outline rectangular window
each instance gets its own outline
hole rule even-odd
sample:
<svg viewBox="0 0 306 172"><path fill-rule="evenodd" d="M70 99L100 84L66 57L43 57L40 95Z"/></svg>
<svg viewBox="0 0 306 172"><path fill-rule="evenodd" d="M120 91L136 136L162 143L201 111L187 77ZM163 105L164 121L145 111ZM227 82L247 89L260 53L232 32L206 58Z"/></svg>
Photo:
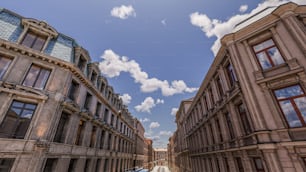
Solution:
<svg viewBox="0 0 306 172"><path fill-rule="evenodd" d="M224 158L224 161L226 172L230 172L230 167L228 161L228 159L226 158Z"/></svg>
<svg viewBox="0 0 306 172"><path fill-rule="evenodd" d="M95 85L97 79L97 75L98 77L97 73L93 72L92 73L91 80Z"/></svg>
<svg viewBox="0 0 306 172"><path fill-rule="evenodd" d="M95 172L100 172L101 160L102 159L97 159L96 165L95 168Z"/></svg>
<svg viewBox="0 0 306 172"><path fill-rule="evenodd" d="M211 139L213 144L217 143L216 142L213 131L212 126L212 125L210 122L208 126L209 128L209 129L212 139Z"/></svg>
<svg viewBox="0 0 306 172"><path fill-rule="evenodd" d="M84 172L89 172L90 168L90 165L91 159L86 159L84 168Z"/></svg>
<svg viewBox="0 0 306 172"><path fill-rule="evenodd" d="M101 104L102 103L98 102L96 108L95 114L95 118L99 118L100 116L101 108Z"/></svg>
<svg viewBox="0 0 306 172"><path fill-rule="evenodd" d="M95 126L93 126L91 134L90 147L94 147L95 146L96 138L96 131L97 127Z"/></svg>
<svg viewBox="0 0 306 172"><path fill-rule="evenodd" d="M15 159L11 158L0 158L0 171L3 172L9 172L11 169L13 165Z"/></svg>
<svg viewBox="0 0 306 172"><path fill-rule="evenodd" d="M109 111L106 107L105 109L104 114L104 122L107 123L108 121L108 117Z"/></svg>
<svg viewBox="0 0 306 172"><path fill-rule="evenodd" d="M2 79L4 75L12 61L11 59L1 56L0 57L0 80Z"/></svg>
<svg viewBox="0 0 306 172"><path fill-rule="evenodd" d="M14 100L11 105L5 117L0 126L0 138L12 138L23 139L31 122L32 117L35 111L37 105L36 104L26 103Z"/></svg>
<svg viewBox="0 0 306 172"><path fill-rule="evenodd" d="M260 159L262 158L256 157L258 158L253 158L254 165L256 170L256 172L265 172L262 160Z"/></svg>
<svg viewBox="0 0 306 172"><path fill-rule="evenodd" d="M75 158L71 159L69 164L68 171L69 172L74 172L76 168L77 160L78 159L73 159Z"/></svg>
<svg viewBox="0 0 306 172"><path fill-rule="evenodd" d="M230 135L230 139L233 139L235 137L234 133L234 129L232 124L230 115L231 114L227 113L226 112L225 117L227 124L228 130Z"/></svg>
<svg viewBox="0 0 306 172"><path fill-rule="evenodd" d="M226 69L229 81L231 86L234 86L235 82L238 81L235 73L234 70L233 66L232 66L230 62L226 67Z"/></svg>
<svg viewBox="0 0 306 172"><path fill-rule="evenodd" d="M86 97L84 105L84 108L88 110L90 110L91 103L92 97L92 95L88 93L87 92Z"/></svg>
<svg viewBox="0 0 306 172"><path fill-rule="evenodd" d="M240 104L239 106L238 104L238 109L241 120L243 127L244 130L246 134L250 134L252 131L247 115L247 112L245 107L244 104Z"/></svg>
<svg viewBox="0 0 306 172"><path fill-rule="evenodd" d="M25 46L26 46L35 50L41 51L45 43L47 38L43 36L38 35L32 32L27 32L22 42L20 43Z"/></svg>
<svg viewBox="0 0 306 172"><path fill-rule="evenodd" d="M77 99L79 87L79 85L76 81L72 80L70 87L68 96L71 100L76 101Z"/></svg>
<svg viewBox="0 0 306 172"><path fill-rule="evenodd" d="M44 170L44 172L54 172L56 169L55 170L57 162L58 159L56 158L48 158L45 165Z"/></svg>
<svg viewBox="0 0 306 172"><path fill-rule="evenodd" d="M253 46L253 49L256 55L257 59L261 66L263 70L279 65L284 63L284 60L277 47L272 39L270 39Z"/></svg>
<svg viewBox="0 0 306 172"><path fill-rule="evenodd" d="M69 114L65 113L62 113L57 129L54 139L54 142L65 143L65 140L68 127L69 118Z"/></svg>
<svg viewBox="0 0 306 172"><path fill-rule="evenodd" d="M114 115L112 113L111 118L110 125L113 126L114 120Z"/></svg>
<svg viewBox="0 0 306 172"><path fill-rule="evenodd" d="M100 149L103 149L104 147L105 133L105 131L103 130L101 131L100 144Z"/></svg>
<svg viewBox="0 0 306 172"><path fill-rule="evenodd" d="M299 127L306 126L305 119L306 121L306 98L305 93L301 87L300 85L295 85L284 88L275 90L274 89L274 94L283 113L290 128L291 127Z"/></svg>
<svg viewBox="0 0 306 172"><path fill-rule="evenodd" d="M107 146L107 150L110 150L111 148L112 143L111 145L112 140L112 136L109 132L108 142Z"/></svg>
<svg viewBox="0 0 306 172"><path fill-rule="evenodd" d="M25 81L24 79L23 84L24 86L33 87L39 89L44 89L45 86L50 74L50 70L48 69L46 69L36 65L32 65L26 76Z"/></svg>
<svg viewBox="0 0 306 172"><path fill-rule="evenodd" d="M219 77L217 77L217 85L220 96L220 97L224 96L224 93L222 85L223 85L222 82L221 78Z"/></svg>
<svg viewBox="0 0 306 172"><path fill-rule="evenodd" d="M85 121L81 120L80 120L77 132L77 137L75 143L77 145L82 145L83 136L85 127Z"/></svg>
<svg viewBox="0 0 306 172"><path fill-rule="evenodd" d="M234 158L236 159L237 169L238 167L238 172L244 172L244 170L242 162L240 157Z"/></svg>
<svg viewBox="0 0 306 172"><path fill-rule="evenodd" d="M105 159L104 170L103 169L104 172L108 171L108 165L109 167L108 160L109 159Z"/></svg>
<svg viewBox="0 0 306 172"><path fill-rule="evenodd" d="M80 56L78 64L78 67L83 73L86 67L87 62L85 58L82 56Z"/></svg>
<svg viewBox="0 0 306 172"><path fill-rule="evenodd" d="M222 131L220 126L220 122L217 117L216 121L217 131L219 134L220 142L223 142Z"/></svg>

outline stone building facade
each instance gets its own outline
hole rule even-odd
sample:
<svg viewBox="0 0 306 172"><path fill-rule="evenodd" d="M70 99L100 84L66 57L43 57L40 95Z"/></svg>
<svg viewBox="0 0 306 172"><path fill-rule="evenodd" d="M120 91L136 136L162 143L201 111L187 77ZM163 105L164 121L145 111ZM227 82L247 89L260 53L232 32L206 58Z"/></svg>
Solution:
<svg viewBox="0 0 306 172"><path fill-rule="evenodd" d="M233 171L238 172L299 172L306 171L306 72L306 6L302 6L292 3L288 3L277 7L270 7L236 25L234 32L224 36L221 40L222 45L203 81L199 90L193 100L191 105L183 119L183 126L178 125L178 130L185 130L188 156L191 163L191 171L196 172L229 172Z"/></svg>
<svg viewBox="0 0 306 172"><path fill-rule="evenodd" d="M144 165L145 157L148 155L145 155L145 143L144 132L145 132L144 128L141 123L136 117L134 120L135 138L134 136L135 141L134 148L134 156L136 156L132 159L134 159L134 167L142 168Z"/></svg>
<svg viewBox="0 0 306 172"><path fill-rule="evenodd" d="M168 160L167 149L163 148L155 148L153 152L154 166L163 166L167 165Z"/></svg>
<svg viewBox="0 0 306 172"><path fill-rule="evenodd" d="M144 151L145 157L144 168L151 170L153 167L153 141L151 139L145 138L145 144L146 148L143 149L146 150L145 152ZM147 151L147 154L146 152Z"/></svg>
<svg viewBox="0 0 306 172"><path fill-rule="evenodd" d="M122 101L104 77L100 73L97 63L93 63L87 51L76 43L74 39L58 32L45 22L26 18L5 9L0 9L0 136L0 171L22 172L49 172L53 171L68 172L76 171L117 172L132 168L135 155L135 134L139 131L134 126L134 119Z"/></svg>

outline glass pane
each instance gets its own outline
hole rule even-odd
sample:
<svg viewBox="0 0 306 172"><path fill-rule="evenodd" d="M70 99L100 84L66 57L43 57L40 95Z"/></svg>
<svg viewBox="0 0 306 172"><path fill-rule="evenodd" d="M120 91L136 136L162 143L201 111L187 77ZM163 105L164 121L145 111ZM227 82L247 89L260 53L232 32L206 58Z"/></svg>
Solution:
<svg viewBox="0 0 306 172"><path fill-rule="evenodd" d="M269 39L269 40L263 42L253 47L254 51L257 52L269 47L274 45L273 41L271 40L273 39Z"/></svg>
<svg viewBox="0 0 306 172"><path fill-rule="evenodd" d="M36 36L32 33L27 33L24 39L21 44L27 46L27 47L31 47L33 43L35 40Z"/></svg>
<svg viewBox="0 0 306 172"><path fill-rule="evenodd" d="M32 119L31 118L33 114L33 111L31 110L24 110L22 113L21 117L24 118Z"/></svg>
<svg viewBox="0 0 306 172"><path fill-rule="evenodd" d="M289 98L295 96L302 95L304 94L300 86L299 85L295 85L293 86L287 87L282 89L276 90L274 91L275 95L278 98L276 99L280 99Z"/></svg>
<svg viewBox="0 0 306 172"><path fill-rule="evenodd" d="M264 169L263 166L262 162L260 158L256 158L254 159L255 165L257 170L263 170Z"/></svg>
<svg viewBox="0 0 306 172"><path fill-rule="evenodd" d="M284 62L283 58L280 53L276 47L274 47L269 49L268 48L267 52L271 58L275 66L276 65L283 64Z"/></svg>
<svg viewBox="0 0 306 172"><path fill-rule="evenodd" d="M304 121L306 121L306 97L303 97L295 99L294 100L299 110L303 117Z"/></svg>
<svg viewBox="0 0 306 172"><path fill-rule="evenodd" d="M290 127L298 127L302 126L301 122L298 117L290 101L288 100L284 100L286 101L281 101L279 102L283 112L285 116Z"/></svg>
<svg viewBox="0 0 306 172"><path fill-rule="evenodd" d="M34 87L39 89L43 89L46 83L46 82L48 79L50 72L50 71L45 69L41 69L41 71L40 75L39 75Z"/></svg>
<svg viewBox="0 0 306 172"><path fill-rule="evenodd" d="M25 108L27 109L34 110L35 110L36 106L37 105L31 104L26 104Z"/></svg>
<svg viewBox="0 0 306 172"><path fill-rule="evenodd" d="M13 107L23 107L24 103L16 101L13 101L12 106Z"/></svg>
<svg viewBox="0 0 306 172"><path fill-rule="evenodd" d="M0 80L2 78L7 69L11 62L11 59L1 57L0 60Z"/></svg>
<svg viewBox="0 0 306 172"><path fill-rule="evenodd" d="M23 83L24 86L28 86L32 87L34 84L40 70L40 68L36 66L33 65L27 75L26 78Z"/></svg>
<svg viewBox="0 0 306 172"><path fill-rule="evenodd" d="M263 69L268 69L268 68L272 67L272 66L269 61L265 53L266 52L260 52L262 53L257 53L256 55Z"/></svg>
<svg viewBox="0 0 306 172"><path fill-rule="evenodd" d="M21 111L21 109L19 108L11 108L11 110L15 113L17 114L15 115L20 115Z"/></svg>
<svg viewBox="0 0 306 172"><path fill-rule="evenodd" d="M41 37L37 37L37 38L33 46L31 47L34 49L39 51L43 48L45 41L45 39Z"/></svg>

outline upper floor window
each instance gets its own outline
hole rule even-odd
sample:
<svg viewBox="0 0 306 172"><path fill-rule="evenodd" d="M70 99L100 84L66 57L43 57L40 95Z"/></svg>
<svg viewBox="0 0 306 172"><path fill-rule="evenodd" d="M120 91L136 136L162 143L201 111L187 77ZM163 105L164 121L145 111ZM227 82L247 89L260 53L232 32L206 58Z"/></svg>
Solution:
<svg viewBox="0 0 306 172"><path fill-rule="evenodd" d="M217 77L216 81L217 81L218 92L219 91L221 98L224 94L224 93L222 85L223 85L222 82L221 78L219 77Z"/></svg>
<svg viewBox="0 0 306 172"><path fill-rule="evenodd" d="M239 157L234 158L236 159L236 163L238 170L238 172L244 172L244 170L241 158Z"/></svg>
<svg viewBox="0 0 306 172"><path fill-rule="evenodd" d="M5 117L0 126L0 138L12 138L23 139L31 122L31 119L35 111L37 105L36 104L26 103L14 100L9 109Z"/></svg>
<svg viewBox="0 0 306 172"><path fill-rule="evenodd" d="M77 98L79 87L79 85L76 81L72 80L70 87L68 96L71 100L75 101Z"/></svg>
<svg viewBox="0 0 306 172"><path fill-rule="evenodd" d="M257 157L252 159L254 160L253 161L255 166L256 172L265 172L262 160L260 159L262 158Z"/></svg>
<svg viewBox="0 0 306 172"><path fill-rule="evenodd" d="M85 107L88 111L89 110L91 105L92 95L88 93L87 93L84 105L84 109Z"/></svg>
<svg viewBox="0 0 306 172"><path fill-rule="evenodd" d="M237 80L236 74L235 74L233 66L232 66L230 62L226 67L226 69L229 81L231 86L235 85L234 84Z"/></svg>
<svg viewBox="0 0 306 172"><path fill-rule="evenodd" d="M36 50L41 51L44 46L45 43L47 39L46 37L33 33L35 32L28 31L30 32L27 32L24 38L21 43L21 44L30 48L32 48Z"/></svg>
<svg viewBox="0 0 306 172"><path fill-rule="evenodd" d="M85 60L83 56L80 56L78 64L78 68L82 71L84 71L85 68L87 63L86 58Z"/></svg>
<svg viewBox="0 0 306 172"><path fill-rule="evenodd" d="M274 93L285 117L289 127L299 127L306 126L306 96L300 85L294 85L292 86L287 87L280 89L274 90Z"/></svg>
<svg viewBox="0 0 306 172"><path fill-rule="evenodd" d="M244 104L240 103L242 104L238 105L238 109L240 117L243 127L244 130L246 134L250 134L252 130L251 127L250 123L247 116L247 112L245 107Z"/></svg>
<svg viewBox="0 0 306 172"><path fill-rule="evenodd" d="M7 57L0 56L0 79L2 79L4 75L12 61L10 58L5 58Z"/></svg>
<svg viewBox="0 0 306 172"><path fill-rule="evenodd" d="M26 86L33 87L38 89L42 89L44 88L46 83L48 79L50 74L50 70L48 69L46 69L36 65L32 65L26 76L25 80L23 81L23 85Z"/></svg>
<svg viewBox="0 0 306 172"><path fill-rule="evenodd" d="M96 83L96 81L98 77L98 74L96 72L92 72L91 80L95 85Z"/></svg>
<svg viewBox="0 0 306 172"><path fill-rule="evenodd" d="M58 160L57 158L48 158L45 165L44 170L43 172L50 172L55 171Z"/></svg>
<svg viewBox="0 0 306 172"><path fill-rule="evenodd" d="M0 171L5 171L3 172L11 171L11 169L14 163L15 159L11 158L1 158L0 161Z"/></svg>
<svg viewBox="0 0 306 172"><path fill-rule="evenodd" d="M95 117L98 118L100 117L101 108L101 104L102 103L98 102L96 108Z"/></svg>
<svg viewBox="0 0 306 172"><path fill-rule="evenodd" d="M229 132L230 139L233 139L235 137L234 133L234 129L232 124L230 114L229 113L225 113L225 118Z"/></svg>
<svg viewBox="0 0 306 172"><path fill-rule="evenodd" d="M57 127L57 130L54 138L54 142L65 143L66 134L68 129L69 118L70 116L68 114L64 113L62 113L60 118L59 123Z"/></svg>
<svg viewBox="0 0 306 172"><path fill-rule="evenodd" d="M75 142L76 145L82 145L83 136L84 136L85 125L85 121L81 120L80 119L78 128L77 132L77 136Z"/></svg>
<svg viewBox="0 0 306 172"><path fill-rule="evenodd" d="M263 70L270 68L284 63L284 60L278 49L274 43L272 39L270 39L254 46L253 45L253 49L259 62Z"/></svg>

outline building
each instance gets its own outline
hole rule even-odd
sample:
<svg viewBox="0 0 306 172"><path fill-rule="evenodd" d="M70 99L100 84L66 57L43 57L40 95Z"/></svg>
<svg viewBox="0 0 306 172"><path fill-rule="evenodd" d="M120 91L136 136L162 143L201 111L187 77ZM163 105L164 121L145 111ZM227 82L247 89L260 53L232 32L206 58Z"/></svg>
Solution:
<svg viewBox="0 0 306 172"><path fill-rule="evenodd" d="M146 148L143 149L147 150L147 153L144 153L146 157L145 159L144 166L147 169L151 170L153 167L153 141L151 139L145 138L145 144Z"/></svg>
<svg viewBox="0 0 306 172"><path fill-rule="evenodd" d="M176 119L175 121L177 125L177 129L173 138L174 151L175 157L175 167L178 168L177 172L190 172L192 171L191 167L190 163L191 165L187 144L186 135L185 122L186 124L187 114L188 110L193 101L193 97L189 99L185 100L182 101L176 114Z"/></svg>
<svg viewBox="0 0 306 172"><path fill-rule="evenodd" d="M134 165L132 166L140 168L144 166L144 161L146 156L144 150L145 152L145 143L144 132L145 132L144 128L141 123L136 117L134 120L134 123L135 140L134 149Z"/></svg>
<svg viewBox="0 0 306 172"><path fill-rule="evenodd" d="M168 157L167 153L167 149L163 148L155 148L153 153L154 163L155 167L156 165L159 166L163 166L167 165Z"/></svg>
<svg viewBox="0 0 306 172"><path fill-rule="evenodd" d="M77 44L75 40L57 31L45 22L34 19L26 18L5 9L0 9L0 135L0 171L22 172L77 171L100 171L115 172L132 168L134 160L135 134L141 132L134 128L134 119L122 101L104 77L100 73L97 63L91 62L91 58L86 50Z"/></svg>
<svg viewBox="0 0 306 172"><path fill-rule="evenodd" d="M167 150L168 162L167 161L168 165L168 168L173 172L178 172L178 169L176 165L178 165L175 162L175 157L177 156L174 149L176 147L175 142L176 144L175 140L177 139L177 132L176 132L169 138L169 142L167 146Z"/></svg>
<svg viewBox="0 0 306 172"><path fill-rule="evenodd" d="M243 172L253 171L260 172L283 172L287 171L294 172L306 171L306 93L306 13L306 6L300 6L291 2L277 7L270 7L238 24L233 32L225 36L221 40L222 45L215 58L187 112L183 119L183 126L178 125L178 130L186 130L187 150L193 172L228 172L232 171ZM182 152L179 148L178 153Z"/></svg>

